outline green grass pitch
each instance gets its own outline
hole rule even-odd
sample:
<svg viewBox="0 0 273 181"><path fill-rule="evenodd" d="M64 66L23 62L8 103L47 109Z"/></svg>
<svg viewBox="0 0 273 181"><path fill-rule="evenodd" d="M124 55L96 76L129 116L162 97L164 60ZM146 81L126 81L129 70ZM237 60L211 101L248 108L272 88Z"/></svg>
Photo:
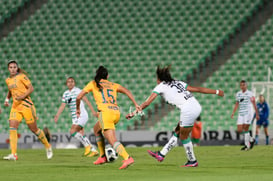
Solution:
<svg viewBox="0 0 273 181"><path fill-rule="evenodd" d="M135 164L124 170L117 170L121 165L121 158L112 163L96 166L91 163L97 158L88 158L80 157L84 149L64 150L54 150L54 158L51 160L47 160L45 154L45 150L18 150L19 161L10 161L0 160L0 181L28 181L32 180L39 181L75 181L79 180L83 181L87 180L92 181L102 181L106 180L113 181L126 181L130 180L149 181L153 180L157 181L166 180L172 181L176 180L185 181L222 181L226 180L231 181L253 181L260 181L273 180L273 146L256 146L252 151L240 151L240 146L202 146L195 148L195 153L198 159L199 167L195 168L183 168L179 167L186 162L186 159L183 147L176 147L170 152L161 164L147 154L147 148L127 148L127 150L135 160ZM9 150L3 149L0 152L1 157L9 153ZM154 150L160 149L158 148L151 148Z"/></svg>

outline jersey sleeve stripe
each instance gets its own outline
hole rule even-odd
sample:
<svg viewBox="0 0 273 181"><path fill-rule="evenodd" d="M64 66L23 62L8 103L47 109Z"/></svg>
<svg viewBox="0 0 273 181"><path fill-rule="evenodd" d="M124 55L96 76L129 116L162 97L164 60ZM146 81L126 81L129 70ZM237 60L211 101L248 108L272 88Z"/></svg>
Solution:
<svg viewBox="0 0 273 181"><path fill-rule="evenodd" d="M152 92L155 93L159 95L159 93L155 91Z"/></svg>

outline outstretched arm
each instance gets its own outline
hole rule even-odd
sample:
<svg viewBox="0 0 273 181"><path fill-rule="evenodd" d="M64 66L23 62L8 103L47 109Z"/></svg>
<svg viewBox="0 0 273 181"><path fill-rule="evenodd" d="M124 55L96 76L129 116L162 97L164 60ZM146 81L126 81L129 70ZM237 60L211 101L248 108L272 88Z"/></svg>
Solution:
<svg viewBox="0 0 273 181"><path fill-rule="evenodd" d="M239 103L240 102L236 101L233 111L231 117L233 119L235 113L238 108L239 104Z"/></svg>
<svg viewBox="0 0 273 181"><path fill-rule="evenodd" d="M152 93L147 99L144 103L142 103L140 107L142 108L140 109L144 109L150 105L154 100L157 96L157 94L156 93Z"/></svg>
<svg viewBox="0 0 273 181"><path fill-rule="evenodd" d="M140 110L144 109L150 105L157 96L157 94L156 93L152 93L145 102L141 104L140 109ZM127 114L126 117L128 119L132 118L136 114L138 110L137 110L132 113Z"/></svg>
<svg viewBox="0 0 273 181"><path fill-rule="evenodd" d="M65 108L66 104L64 103L62 103L59 108L56 115L55 114L54 119L55 123L57 123L60 115L63 111Z"/></svg>
<svg viewBox="0 0 273 181"><path fill-rule="evenodd" d="M217 95L222 97L224 96L224 92L221 90L217 90L201 87L197 87L189 86L188 84L187 89L188 91L193 92L197 92L207 94L217 94Z"/></svg>
<svg viewBox="0 0 273 181"><path fill-rule="evenodd" d="M139 109L139 106L136 102L133 95L132 94L129 90L122 86L119 86L117 90L117 92L119 92L127 95L134 104L137 110Z"/></svg>
<svg viewBox="0 0 273 181"><path fill-rule="evenodd" d="M88 93L84 91L81 91L79 95L77 96L76 101L76 113L77 117L80 117L80 112L81 114L80 109L80 105L81 99Z"/></svg>
<svg viewBox="0 0 273 181"><path fill-rule="evenodd" d="M87 104L91 111L94 117L98 117L98 115L96 111L94 109L91 103L86 96L83 96L82 98L85 103Z"/></svg>

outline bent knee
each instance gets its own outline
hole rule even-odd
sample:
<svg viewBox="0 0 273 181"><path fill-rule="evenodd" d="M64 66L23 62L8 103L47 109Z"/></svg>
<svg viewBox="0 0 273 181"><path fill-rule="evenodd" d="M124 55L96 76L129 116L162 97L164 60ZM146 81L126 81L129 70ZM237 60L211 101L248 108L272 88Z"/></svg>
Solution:
<svg viewBox="0 0 273 181"><path fill-rule="evenodd" d="M180 133L179 136L180 139L183 140L187 139L189 136L189 135L184 133Z"/></svg>
<svg viewBox="0 0 273 181"><path fill-rule="evenodd" d="M30 128L31 131L35 134L38 132L39 128Z"/></svg>

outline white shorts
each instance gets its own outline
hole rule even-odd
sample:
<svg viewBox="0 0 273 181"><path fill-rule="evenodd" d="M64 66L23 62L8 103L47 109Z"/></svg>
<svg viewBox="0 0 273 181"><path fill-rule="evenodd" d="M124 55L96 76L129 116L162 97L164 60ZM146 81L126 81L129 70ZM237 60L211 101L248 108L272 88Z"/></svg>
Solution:
<svg viewBox="0 0 273 181"><path fill-rule="evenodd" d="M241 114L238 115L237 124L238 125L246 124L250 125L252 121L253 117L254 114L250 113L249 113L245 115L239 115Z"/></svg>
<svg viewBox="0 0 273 181"><path fill-rule="evenodd" d="M80 125L78 126L84 127L88 120L88 114L86 113L81 113L80 117L75 119L72 119L72 123L75 125Z"/></svg>
<svg viewBox="0 0 273 181"><path fill-rule="evenodd" d="M195 121L200 114L202 109L201 106L197 100L194 97L186 101L186 103L180 108L181 112L180 115L180 119L179 123L180 127L191 127L193 126Z"/></svg>

